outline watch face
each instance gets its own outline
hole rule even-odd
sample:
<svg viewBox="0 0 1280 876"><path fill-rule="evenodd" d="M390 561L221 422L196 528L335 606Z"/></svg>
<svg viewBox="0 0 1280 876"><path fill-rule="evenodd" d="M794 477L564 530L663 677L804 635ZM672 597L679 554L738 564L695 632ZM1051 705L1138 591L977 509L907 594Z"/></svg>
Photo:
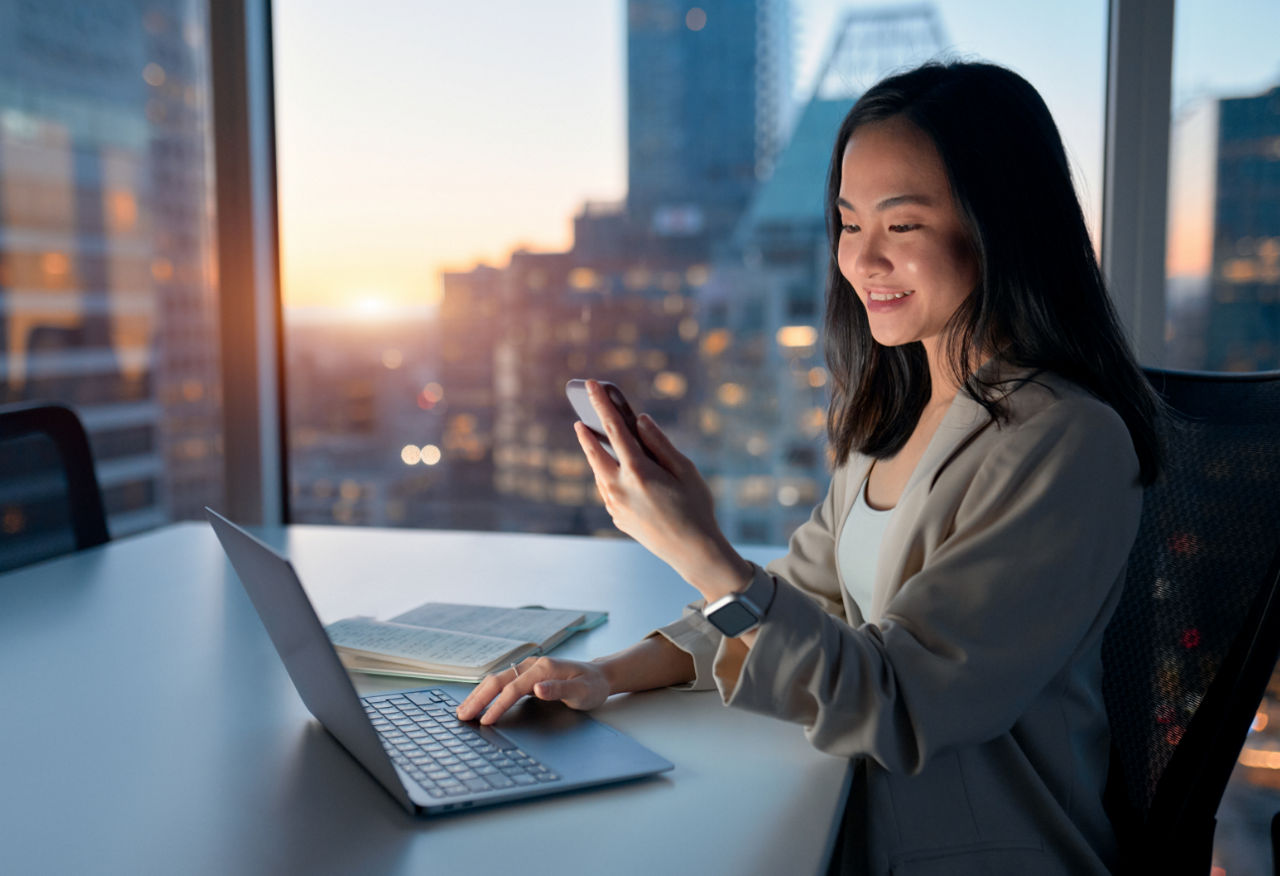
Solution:
<svg viewBox="0 0 1280 876"><path fill-rule="evenodd" d="M725 635L729 637L735 637L748 630L757 623L758 619L754 613L739 602L735 601L722 606L709 615L708 619Z"/></svg>

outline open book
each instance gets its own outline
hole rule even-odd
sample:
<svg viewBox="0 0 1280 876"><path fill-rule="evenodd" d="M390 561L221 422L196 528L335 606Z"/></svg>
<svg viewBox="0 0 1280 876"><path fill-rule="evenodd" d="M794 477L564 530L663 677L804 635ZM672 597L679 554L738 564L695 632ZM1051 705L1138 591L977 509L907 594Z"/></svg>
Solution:
<svg viewBox="0 0 1280 876"><path fill-rule="evenodd" d="M597 626L607 618L607 613L537 608L505 608L430 602L383 622L369 617L347 617L325 627L345 667L368 673L476 683L489 673L534 655L548 652L577 631Z"/></svg>

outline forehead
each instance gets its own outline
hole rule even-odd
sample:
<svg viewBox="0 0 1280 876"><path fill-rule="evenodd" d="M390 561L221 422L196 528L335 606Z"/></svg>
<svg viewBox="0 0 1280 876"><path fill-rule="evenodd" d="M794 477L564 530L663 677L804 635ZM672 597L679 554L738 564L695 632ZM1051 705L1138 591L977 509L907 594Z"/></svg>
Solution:
<svg viewBox="0 0 1280 876"><path fill-rule="evenodd" d="M951 201L950 186L943 163L931 139L910 121L900 117L861 126L856 129L845 146L841 164L840 197L857 208L889 197L906 194L926 195L943 203Z"/></svg>

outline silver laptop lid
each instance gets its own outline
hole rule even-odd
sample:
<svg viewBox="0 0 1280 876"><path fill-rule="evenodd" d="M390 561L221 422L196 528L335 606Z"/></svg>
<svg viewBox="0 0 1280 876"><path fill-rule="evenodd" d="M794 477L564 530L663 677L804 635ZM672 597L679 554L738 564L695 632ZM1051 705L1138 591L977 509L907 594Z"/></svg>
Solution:
<svg viewBox="0 0 1280 876"><path fill-rule="evenodd" d="M272 548L206 506L208 518L306 707L341 744L407 809L415 808L405 787L369 721L350 678L341 663L290 562Z"/></svg>

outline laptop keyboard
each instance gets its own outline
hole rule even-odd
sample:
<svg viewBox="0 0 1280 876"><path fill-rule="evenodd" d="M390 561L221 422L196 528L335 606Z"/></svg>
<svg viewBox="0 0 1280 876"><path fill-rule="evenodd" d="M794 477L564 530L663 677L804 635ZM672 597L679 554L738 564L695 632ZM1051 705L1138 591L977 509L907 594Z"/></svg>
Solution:
<svg viewBox="0 0 1280 876"><path fill-rule="evenodd" d="M559 776L496 732L459 721L456 717L457 701L439 688L389 696L364 698L362 702L390 757L435 799L483 791L500 790L555 781Z"/></svg>

